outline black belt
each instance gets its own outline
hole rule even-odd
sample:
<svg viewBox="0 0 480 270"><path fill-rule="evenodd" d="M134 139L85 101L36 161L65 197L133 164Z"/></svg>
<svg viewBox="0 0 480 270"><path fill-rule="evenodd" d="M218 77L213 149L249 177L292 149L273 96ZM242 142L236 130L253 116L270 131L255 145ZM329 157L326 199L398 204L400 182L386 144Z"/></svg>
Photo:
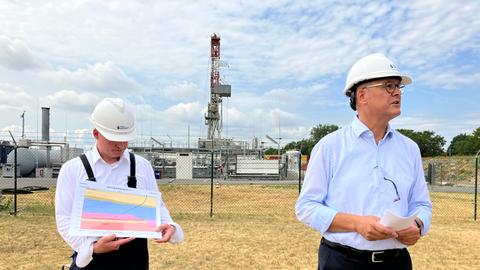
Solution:
<svg viewBox="0 0 480 270"><path fill-rule="evenodd" d="M368 262L379 263L391 260L401 254L404 249L397 249L379 250L373 251L356 249L351 247L330 241L322 237L321 243L329 247L334 250L346 255L350 257L353 257L359 260Z"/></svg>

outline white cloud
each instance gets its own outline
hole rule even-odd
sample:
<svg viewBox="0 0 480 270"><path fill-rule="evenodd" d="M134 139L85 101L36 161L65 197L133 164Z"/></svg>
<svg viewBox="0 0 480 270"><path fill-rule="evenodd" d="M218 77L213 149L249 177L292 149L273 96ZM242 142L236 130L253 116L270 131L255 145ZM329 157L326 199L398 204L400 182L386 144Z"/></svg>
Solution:
<svg viewBox="0 0 480 270"><path fill-rule="evenodd" d="M466 87L476 85L480 80L480 72L477 70L473 70L469 67L464 67L460 66L454 67L446 67L442 66L425 70L417 76L418 80L422 82L427 85L437 88L441 88L453 90L458 89L462 87Z"/></svg>
<svg viewBox="0 0 480 270"><path fill-rule="evenodd" d="M190 122L193 121L198 121L199 117L204 106L203 106L198 102L192 102L190 103L180 103L175 105L168 108L162 112L162 117L167 120L170 119L175 119L178 121Z"/></svg>
<svg viewBox="0 0 480 270"><path fill-rule="evenodd" d="M21 126L15 125L11 125L7 126L0 128L0 131L7 132L9 131L14 132L14 131L21 132L22 128Z"/></svg>
<svg viewBox="0 0 480 270"><path fill-rule="evenodd" d="M405 1L398 5L404 14L388 35L392 53L403 63L413 66L419 67L423 66L428 67L437 65L443 62L456 53L471 47L470 43L474 43L479 41L478 35L480 27L477 19L480 12L480 6L478 2L472 1L468 2L440 1Z"/></svg>
<svg viewBox="0 0 480 270"><path fill-rule="evenodd" d="M414 66L426 64L435 57L452 53L451 47L458 49L467 48L471 42L465 42L478 34L478 26L474 22L480 8L475 2L461 3L446 1L394 3L390 4L373 2L366 5L357 5L350 3L315 3L276 1L246 1L239 3L215 3L211 1L190 2L178 1L172 3L158 2L110 2L85 1L66 4L60 2L55 4L29 3L36 12L26 19L22 33L37 33L34 37L24 36L39 47L70 58L65 60L81 59L85 62L96 62L100 59L107 59L135 71L151 72L169 79L181 79L187 77L197 77L208 69L209 35L221 25L222 55L244 78L256 81L272 80L284 77L300 80L305 80L327 75L343 75L350 64L359 57L373 51L391 52L392 56ZM4 8L12 14L21 14L25 12L21 5L9 4ZM15 33L8 27L5 32ZM93 28L98 35L90 34Z"/></svg>
<svg viewBox="0 0 480 270"><path fill-rule="evenodd" d="M7 84L0 84L0 108L9 108L18 111L26 109L31 106L34 101L34 97L33 97L23 89L20 87L14 86Z"/></svg>
<svg viewBox="0 0 480 270"><path fill-rule="evenodd" d="M312 85L305 85L300 87L284 88L279 88L270 90L264 93L260 98L265 101L272 104L276 104L285 108L292 108L298 106L303 106L306 102L311 101L313 97L317 97L324 93L327 89L327 86L323 84L314 84Z"/></svg>
<svg viewBox="0 0 480 270"><path fill-rule="evenodd" d="M87 68L82 68L72 71L65 68L61 68L55 71L49 71L44 73L45 77L68 88L74 88L85 91L105 93L128 93L140 91L141 87L134 79L126 75L124 71L112 62L108 61L104 63L97 63L93 65L88 65Z"/></svg>
<svg viewBox="0 0 480 270"><path fill-rule="evenodd" d="M145 126L154 121L153 128L173 130L184 123L198 123L198 132L205 130L204 115L208 101L209 45L211 33L218 32L221 36L221 56L231 67L221 73L232 86L232 97L224 100L224 122L230 125L229 134L235 134L275 132L280 121L282 133L294 136L308 130L309 121L322 122L350 118L350 111L337 109L339 105L348 107L334 91L338 91L351 64L360 57L372 52L384 52L395 60L403 70L426 86L423 93L443 87L459 92L459 98L478 99L478 94L471 93L480 76L477 65L480 46L480 2L437 0L390 2L334 2L270 0L264 1L248 0L239 2L223 1L77 1L0 1L0 8L0 91L1 127L18 122L18 111L26 108L30 118L39 105L49 104L52 108L53 120L58 110L75 112L71 117L86 119L87 113L100 98L109 95L119 96L137 104L137 118ZM404 119L399 123L408 128L431 128L439 131L446 130L452 121L445 118L425 119ZM82 129L89 122L72 120L68 128ZM475 119L464 116L455 122L475 123ZM458 103L452 103L452 108L457 107L466 110L477 110ZM424 110L441 110L430 106Z"/></svg>
<svg viewBox="0 0 480 270"><path fill-rule="evenodd" d="M0 34L0 64L10 69L19 70L23 70L34 69L47 66L39 57L35 55L29 47L22 41L17 39L13 39L13 40L6 36Z"/></svg>
<svg viewBox="0 0 480 270"><path fill-rule="evenodd" d="M172 100L190 101L194 100L198 100L202 101L207 99L207 91L203 90L194 83L193 82L189 82L183 81L185 82L169 85L161 90L160 91L163 97Z"/></svg>
<svg viewBox="0 0 480 270"><path fill-rule="evenodd" d="M448 147L449 142L451 141L453 137L462 133L470 133L476 128L480 127L480 121L473 115L458 115L459 118L468 119L465 121L452 121L448 119L440 118L435 118L428 116L422 116L400 117L390 121L394 128L398 128L411 129L417 131L432 131L436 134L441 136L445 138L446 142L445 147Z"/></svg>
<svg viewBox="0 0 480 270"><path fill-rule="evenodd" d="M223 122L228 125L232 127L238 127L258 129L264 129L270 127L277 127L280 121L283 125L289 125L294 117L294 115L286 111L282 110L278 108L266 108L260 107L250 110L244 107L240 107L233 106L226 109L223 115Z"/></svg>
<svg viewBox="0 0 480 270"><path fill-rule="evenodd" d="M62 109L70 111L76 111L91 112L95 106L101 99L101 98L93 94L87 92L81 93L71 90L62 90L49 95L43 100L45 104L51 107Z"/></svg>
<svg viewBox="0 0 480 270"><path fill-rule="evenodd" d="M411 129L418 131L433 130L439 129L438 128L445 124L443 119L434 119L430 117L398 117L391 121L392 125L396 128L400 128Z"/></svg>
<svg viewBox="0 0 480 270"><path fill-rule="evenodd" d="M169 128L179 124L192 123L198 122L202 119L204 106L197 102L193 102L187 103L180 102L180 103L172 105L162 110L156 109L148 104L136 104L136 121L148 123L146 122L154 121L159 124L161 128Z"/></svg>

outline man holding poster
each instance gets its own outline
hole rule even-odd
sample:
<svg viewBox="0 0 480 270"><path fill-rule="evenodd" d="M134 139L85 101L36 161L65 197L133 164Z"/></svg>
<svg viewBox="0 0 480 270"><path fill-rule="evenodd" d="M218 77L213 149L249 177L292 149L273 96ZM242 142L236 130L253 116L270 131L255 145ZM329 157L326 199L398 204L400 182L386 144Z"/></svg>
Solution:
<svg viewBox="0 0 480 270"><path fill-rule="evenodd" d="M67 244L74 250L73 261L70 269L148 269L149 261L147 239L130 237L126 238L117 238L116 234L105 235L101 237L72 235L69 231L72 222L71 216L76 190L80 181L85 180L94 181L105 185L135 188L139 190L158 192L158 188L152 167L146 159L130 153L126 150L129 141L135 139L135 121L133 111L121 98L104 98L95 108L89 120L94 124L93 135L96 140L95 147L80 157L75 158L65 163L60 170L57 183L55 202L56 219L58 231ZM155 230L162 233L162 238L154 240L159 243L179 243L183 241L184 237L181 227L173 221L165 205L160 201L160 224Z"/></svg>

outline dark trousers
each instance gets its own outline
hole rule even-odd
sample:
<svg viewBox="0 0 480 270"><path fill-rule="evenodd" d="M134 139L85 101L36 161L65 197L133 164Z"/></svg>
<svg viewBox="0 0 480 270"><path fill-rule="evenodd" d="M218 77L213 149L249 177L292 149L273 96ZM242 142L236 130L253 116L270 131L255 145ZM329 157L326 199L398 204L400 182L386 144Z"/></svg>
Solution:
<svg viewBox="0 0 480 270"><path fill-rule="evenodd" d="M372 270L379 270L383 269L392 270L412 270L412 263L411 258L407 249L403 249L399 250L398 254L390 257L382 262L372 262L371 256L362 254L354 254L350 252L345 252L341 249L333 248L325 243L321 243L318 255L318 270L361 270L365 269Z"/></svg>
<svg viewBox="0 0 480 270"><path fill-rule="evenodd" d="M77 254L75 251L72 256L72 263L70 267L71 270L108 270L112 269L115 270L119 269L128 270L149 270L149 260L147 239L138 238L130 242L121 246L119 250L100 254L93 254L93 260L86 266L81 268L77 266L75 262Z"/></svg>

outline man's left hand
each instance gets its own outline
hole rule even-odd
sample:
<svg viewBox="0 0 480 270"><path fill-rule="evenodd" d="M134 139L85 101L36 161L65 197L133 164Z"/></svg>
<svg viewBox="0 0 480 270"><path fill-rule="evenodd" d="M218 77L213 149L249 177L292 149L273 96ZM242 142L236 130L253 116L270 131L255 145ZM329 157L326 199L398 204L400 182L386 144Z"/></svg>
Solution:
<svg viewBox="0 0 480 270"><path fill-rule="evenodd" d="M415 224L412 224L411 226L405 229L398 231L397 230L398 235L397 240L406 245L414 245L420 238L421 237L420 230Z"/></svg>
<svg viewBox="0 0 480 270"><path fill-rule="evenodd" d="M156 231L162 233L163 237L159 239L155 239L156 242L159 243L165 243L169 241L171 237L175 232L176 230L174 226L169 224L161 224L161 225L157 227Z"/></svg>

